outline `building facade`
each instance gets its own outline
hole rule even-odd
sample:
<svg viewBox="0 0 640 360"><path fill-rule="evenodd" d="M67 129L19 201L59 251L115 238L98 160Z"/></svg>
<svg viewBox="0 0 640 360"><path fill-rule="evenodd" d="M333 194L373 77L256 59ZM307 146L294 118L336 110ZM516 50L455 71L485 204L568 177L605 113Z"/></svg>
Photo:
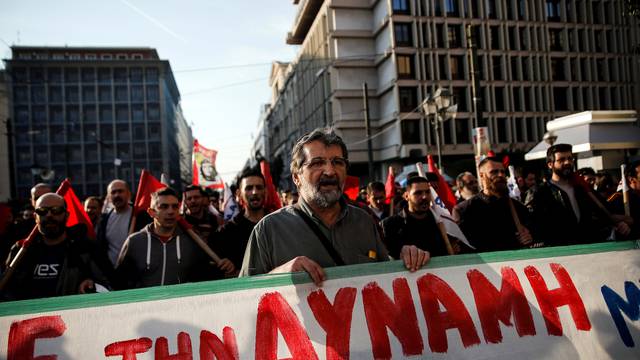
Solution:
<svg viewBox="0 0 640 360"><path fill-rule="evenodd" d="M384 179L388 165L404 165L423 160L425 155L436 153L432 121L421 112L421 103L439 87L450 90L458 107L455 119L444 122L440 130L444 167L452 173L473 167L472 129L477 123L488 126L493 150L521 156L543 138L546 123L554 118L586 110L638 110L640 106L640 77L639 56L632 50L640 41L638 21L626 14L622 0L485 0L294 0L299 12L287 37L287 43L300 45L299 54L289 67L283 80L277 80L283 68L273 66L271 82L275 95L265 121L269 130L271 158L288 164L292 142L305 132L317 126L332 126L346 140L353 166L350 172L363 178L367 171L367 145L364 116L363 83L367 82L375 178ZM476 40L480 83L479 90L482 117L476 120L466 30L470 24Z"/></svg>
<svg viewBox="0 0 640 360"><path fill-rule="evenodd" d="M140 48L29 47L13 46L11 59L5 60L10 103L10 126L12 137L12 192L15 197L26 197L32 185L43 180L57 186L64 178L70 178L75 191L81 196L105 194L108 183L115 178L125 179L135 189L142 169L148 169L159 178L161 173L167 174L176 188L191 181L192 133L182 114L180 106L180 95L168 61L160 59L155 49Z"/></svg>
<svg viewBox="0 0 640 360"><path fill-rule="evenodd" d="M6 74L4 71L0 71L0 149L0 169L5 169L0 174L0 202L5 202L11 198L11 188L10 171L7 169L10 169L9 137L10 133L8 126L9 117L8 94L6 80Z"/></svg>

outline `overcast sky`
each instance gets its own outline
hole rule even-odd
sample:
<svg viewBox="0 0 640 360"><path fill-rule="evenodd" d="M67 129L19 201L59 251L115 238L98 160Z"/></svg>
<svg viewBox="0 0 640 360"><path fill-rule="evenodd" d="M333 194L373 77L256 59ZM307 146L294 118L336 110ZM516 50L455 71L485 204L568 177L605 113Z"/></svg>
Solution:
<svg viewBox="0 0 640 360"><path fill-rule="evenodd" d="M161 58L170 61L182 98L182 108L187 120L191 125L195 136L204 146L218 150L218 169L225 181L230 181L246 160L255 135L261 105L270 101L270 89L267 84L272 60L289 61L295 57L297 47L285 44L286 33L290 30L297 8L291 0L190 0L186 1L146 0L0 0L0 58L11 58L9 45L62 46L139 46L156 48ZM207 68L219 68L211 70L187 71Z"/></svg>

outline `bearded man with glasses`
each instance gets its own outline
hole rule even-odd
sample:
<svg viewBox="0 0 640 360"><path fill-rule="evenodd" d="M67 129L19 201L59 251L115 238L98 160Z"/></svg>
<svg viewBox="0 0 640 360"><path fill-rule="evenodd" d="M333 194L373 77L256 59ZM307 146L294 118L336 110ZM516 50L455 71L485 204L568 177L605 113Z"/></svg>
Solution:
<svg viewBox="0 0 640 360"><path fill-rule="evenodd" d="M266 216L254 227L245 254L240 276L268 273L285 273L306 271L316 285L321 285L326 278L323 268L337 266L389 260L388 252L381 240L377 227L372 218L366 211L347 204L342 194L349 164L347 148L342 139L332 131L324 129L317 129L300 138L292 150L291 173L300 195L298 203L294 206L288 206ZM404 246L400 253L400 257L404 262L407 269L414 271L426 264L430 258L429 253L414 246Z"/></svg>
<svg viewBox="0 0 640 360"><path fill-rule="evenodd" d="M40 196L36 203L35 216L38 232L34 240L26 250L25 255L17 266L2 296L2 300L18 300L59 296L90 292L94 292L94 280L106 283L92 259L92 243L84 237L85 230L76 227L66 228L66 222L69 214L64 200L60 195L53 193L48 193ZM8 263L16 253L19 247L15 245Z"/></svg>

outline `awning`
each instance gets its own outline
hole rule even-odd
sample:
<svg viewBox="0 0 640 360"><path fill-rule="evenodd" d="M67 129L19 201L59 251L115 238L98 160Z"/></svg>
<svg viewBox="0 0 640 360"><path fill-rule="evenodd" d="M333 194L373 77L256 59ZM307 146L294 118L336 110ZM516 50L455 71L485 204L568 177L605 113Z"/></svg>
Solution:
<svg viewBox="0 0 640 360"><path fill-rule="evenodd" d="M564 143L572 145L573 154L578 153L599 150L614 150L640 148L640 127L636 126L637 118L637 111L587 111L555 119L547 123L547 132L556 137L554 144ZM526 161L545 158L547 150L550 146L546 141L542 141L532 148L525 156Z"/></svg>

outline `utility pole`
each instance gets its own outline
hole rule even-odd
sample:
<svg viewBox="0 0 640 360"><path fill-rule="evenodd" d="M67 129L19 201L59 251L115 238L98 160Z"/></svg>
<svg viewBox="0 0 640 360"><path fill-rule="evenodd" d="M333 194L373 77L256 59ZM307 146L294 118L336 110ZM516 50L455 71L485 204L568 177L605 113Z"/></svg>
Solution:
<svg viewBox="0 0 640 360"><path fill-rule="evenodd" d="M372 146L371 134L369 113L368 98L368 89L367 84L365 81L363 84L364 112L365 120L365 127L367 140L368 162L368 170L369 182L373 181L374 177L373 159Z"/></svg>
<svg viewBox="0 0 640 360"><path fill-rule="evenodd" d="M482 98L480 92L480 71L478 63L477 50L477 46L472 24L468 24L466 27L466 35L471 77L472 83L472 89L473 103L475 112L475 116L473 124L474 129L475 128L487 126L482 116L483 111L482 106Z"/></svg>

